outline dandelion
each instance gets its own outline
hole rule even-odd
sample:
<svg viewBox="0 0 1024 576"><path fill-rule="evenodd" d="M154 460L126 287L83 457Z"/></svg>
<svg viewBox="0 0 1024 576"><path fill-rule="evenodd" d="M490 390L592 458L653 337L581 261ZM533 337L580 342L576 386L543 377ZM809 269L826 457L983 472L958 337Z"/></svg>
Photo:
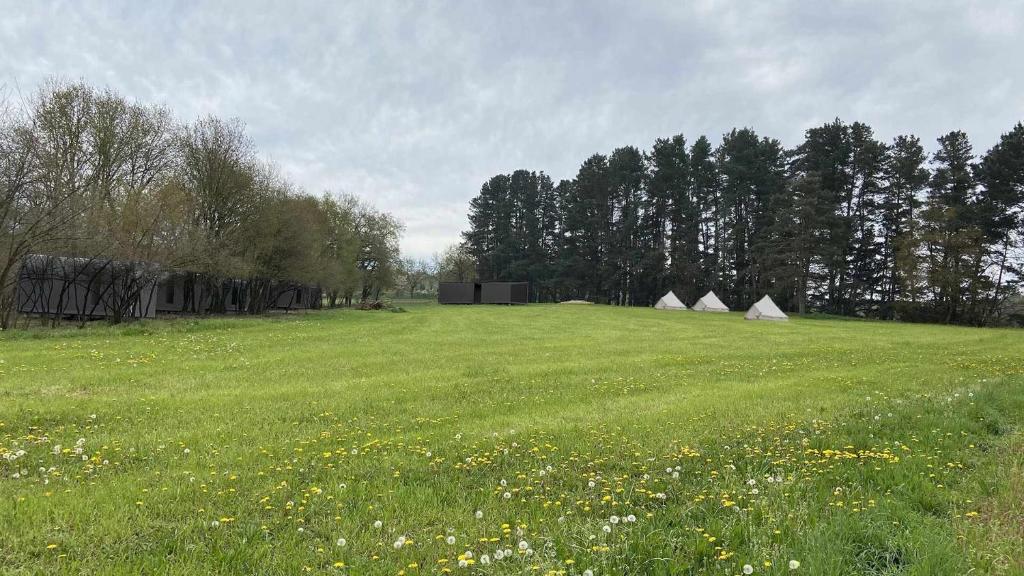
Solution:
<svg viewBox="0 0 1024 576"><path fill-rule="evenodd" d="M602 530L606 533L610 533L612 530L611 526L607 525L602 526Z"/></svg>
<svg viewBox="0 0 1024 576"><path fill-rule="evenodd" d="M506 492L503 494L503 498L507 500L511 498L511 494L510 492Z"/></svg>
<svg viewBox="0 0 1024 576"><path fill-rule="evenodd" d="M499 561L503 559L505 555L503 550L499 549L495 551L494 556L495 560ZM483 558L481 558L482 563L483 562Z"/></svg>
<svg viewBox="0 0 1024 576"><path fill-rule="evenodd" d="M799 568L800 566L800 562L794 559L789 561L788 566L790 570L795 570Z"/></svg>
<svg viewBox="0 0 1024 576"><path fill-rule="evenodd" d="M378 529L382 528L383 524L382 521L378 520L373 523L373 527L376 529Z"/></svg>
<svg viewBox="0 0 1024 576"><path fill-rule="evenodd" d="M620 519L618 516L613 515L609 518L609 522L614 525L619 523Z"/></svg>
<svg viewBox="0 0 1024 576"><path fill-rule="evenodd" d="M592 570L588 569L582 573L582 576L594 576L594 574Z"/></svg>
<svg viewBox="0 0 1024 576"><path fill-rule="evenodd" d="M636 516L632 514L631 514L626 517L626 521L630 523L632 523L636 522Z"/></svg>
<svg viewBox="0 0 1024 576"><path fill-rule="evenodd" d="M213 520L210 524L212 528L217 528L220 526L220 522L217 520Z"/></svg>
<svg viewBox="0 0 1024 576"><path fill-rule="evenodd" d="M455 537L450 535L446 539L447 544L449 545L453 545L457 542Z"/></svg>
<svg viewBox="0 0 1024 576"><path fill-rule="evenodd" d="M742 569L743 574L748 575L753 574L754 570L753 566L749 564L745 564Z"/></svg>
<svg viewBox="0 0 1024 576"><path fill-rule="evenodd" d="M518 547L519 550L524 552L529 549L529 543L524 540L523 540L519 542Z"/></svg>
<svg viewBox="0 0 1024 576"><path fill-rule="evenodd" d="M490 563L490 559L489 555L485 554L483 554L480 558L480 563L483 565L489 565Z"/></svg>
<svg viewBox="0 0 1024 576"><path fill-rule="evenodd" d="M475 518L478 519L478 520L483 518L483 513L481 510L477 510L475 513Z"/></svg>
<svg viewBox="0 0 1024 576"><path fill-rule="evenodd" d="M338 547L342 547L346 546L347 542L345 538L342 537L337 539L336 544Z"/></svg>

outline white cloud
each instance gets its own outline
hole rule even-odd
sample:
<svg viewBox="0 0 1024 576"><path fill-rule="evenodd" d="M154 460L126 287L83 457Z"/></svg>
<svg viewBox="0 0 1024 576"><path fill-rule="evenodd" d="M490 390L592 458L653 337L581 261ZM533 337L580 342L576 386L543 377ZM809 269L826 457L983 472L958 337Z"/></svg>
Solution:
<svg viewBox="0 0 1024 576"><path fill-rule="evenodd" d="M182 120L210 114L244 119L259 148L295 182L314 194L326 189L357 194L406 221L405 251L422 258L456 240L464 226L466 205L487 176L520 168L545 170L556 179L573 176L585 157L628 144L648 148L654 138L684 132L691 142L703 132L714 141L732 126L749 126L794 146L807 127L837 117L870 123L882 139L912 131L928 143L947 130L966 129L981 152L1022 117L1021 4L1009 1L820 2L798 1L739 3L704 0L695 4L675 2L617 3L384 2L338 5L244 2L193 5L184 3L12 2L0 8L0 83L30 91L50 74L105 85L134 98L169 105Z"/></svg>

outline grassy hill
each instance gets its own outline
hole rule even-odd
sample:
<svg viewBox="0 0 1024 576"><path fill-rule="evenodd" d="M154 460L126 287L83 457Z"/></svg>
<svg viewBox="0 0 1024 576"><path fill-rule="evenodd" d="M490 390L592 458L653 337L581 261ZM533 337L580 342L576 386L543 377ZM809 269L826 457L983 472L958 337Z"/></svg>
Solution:
<svg viewBox="0 0 1024 576"><path fill-rule="evenodd" d="M743 321L741 314L708 314L599 306L453 307L420 304L405 313L334 311L256 319L173 320L120 327L0 335L0 573L225 574L741 574L746 564L759 574L1022 574L1024 465L1024 336L1020 331L798 319L785 323Z"/></svg>

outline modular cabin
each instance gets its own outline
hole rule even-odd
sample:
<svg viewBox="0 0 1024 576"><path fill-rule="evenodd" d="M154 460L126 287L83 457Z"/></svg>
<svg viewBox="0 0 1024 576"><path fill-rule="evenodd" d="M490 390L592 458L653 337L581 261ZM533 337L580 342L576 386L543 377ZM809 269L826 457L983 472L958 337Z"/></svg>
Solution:
<svg viewBox="0 0 1024 576"><path fill-rule="evenodd" d="M80 258L40 255L30 255L23 260L19 272L17 288L17 309L19 313L64 318L94 319L110 317L131 318L153 318L156 314L157 281L160 267L154 263L90 258Z"/></svg>
<svg viewBox="0 0 1024 576"><path fill-rule="evenodd" d="M480 284L473 282L441 282L438 286L438 302L441 304L477 304L481 303L482 293Z"/></svg>
<svg viewBox="0 0 1024 576"><path fill-rule="evenodd" d="M210 284L202 274L193 272L174 272L164 275L158 285L156 303L157 313L165 313L204 314L210 311L213 299Z"/></svg>
<svg viewBox="0 0 1024 576"><path fill-rule="evenodd" d="M288 284L278 286L275 291L277 294L273 307L277 309L287 310L308 309L313 309L320 308L320 301L322 298L322 291L319 286L298 284Z"/></svg>
<svg viewBox="0 0 1024 576"><path fill-rule="evenodd" d="M527 282L490 282L482 284L481 297L482 304L527 304L529 296L529 286Z"/></svg>

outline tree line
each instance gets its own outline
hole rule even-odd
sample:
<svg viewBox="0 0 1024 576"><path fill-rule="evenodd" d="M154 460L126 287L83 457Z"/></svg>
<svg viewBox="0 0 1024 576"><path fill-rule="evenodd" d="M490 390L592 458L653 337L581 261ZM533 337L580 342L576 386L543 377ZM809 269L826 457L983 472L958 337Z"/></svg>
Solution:
<svg viewBox="0 0 1024 576"><path fill-rule="evenodd" d="M100 90L82 83L49 82L29 99L0 98L0 329L11 325L16 307L16 287L20 266L29 254L46 254L137 263L158 263L163 269L192 271L201 274L214 292L213 312L224 306L223 279L245 279L245 290L257 292L280 280L320 286L330 306L377 298L397 281L398 244L403 227L394 217L348 195L310 195L299 190L259 155L242 122L209 116L187 123L177 122L166 108L133 102L109 90ZM261 298L251 298L250 314L261 312Z"/></svg>
<svg viewBox="0 0 1024 576"><path fill-rule="evenodd" d="M544 301L581 298L603 303L648 306L670 289L688 304L712 289L731 307L743 309L767 293L785 310L881 318L982 325L1006 322L1012 300L1019 299L1024 193L1024 125L1018 123L981 157L976 156L965 132L955 131L942 136L930 156L915 135L901 135L886 143L876 138L869 125L838 120L807 130L802 144L791 149L748 128L730 130L715 147L705 135L690 143L681 135L656 140L648 152L628 145L584 160L574 179L555 182L544 172L522 170L490 177L470 204L463 248L474 257L482 280L530 280L533 299Z"/></svg>

